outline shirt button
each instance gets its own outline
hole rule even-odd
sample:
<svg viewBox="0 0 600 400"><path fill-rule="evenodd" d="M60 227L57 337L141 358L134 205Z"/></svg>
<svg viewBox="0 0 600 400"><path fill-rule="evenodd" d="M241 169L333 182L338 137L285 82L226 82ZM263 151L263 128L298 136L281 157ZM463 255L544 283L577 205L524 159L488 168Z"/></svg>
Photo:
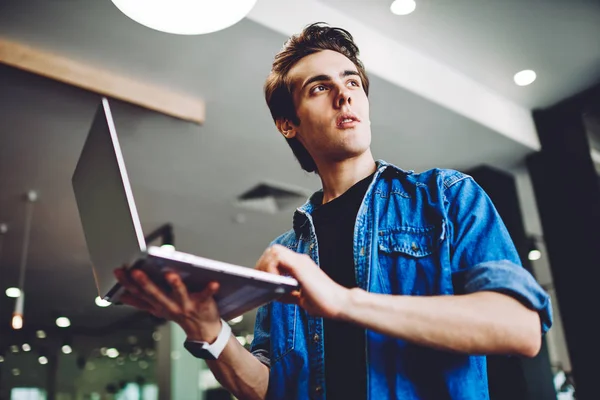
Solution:
<svg viewBox="0 0 600 400"><path fill-rule="evenodd" d="M318 343L320 339L320 336L317 334L316 333L313 337L313 341L314 343Z"/></svg>
<svg viewBox="0 0 600 400"><path fill-rule="evenodd" d="M361 247L360 251L360 255L363 256L364 256L365 252L365 251L364 247Z"/></svg>
<svg viewBox="0 0 600 400"><path fill-rule="evenodd" d="M413 242L411 247L413 251L417 251L419 250L418 246L414 243Z"/></svg>
<svg viewBox="0 0 600 400"><path fill-rule="evenodd" d="M310 248L308 249L312 251L314 248L314 243L311 243L309 247Z"/></svg>
<svg viewBox="0 0 600 400"><path fill-rule="evenodd" d="M324 391L323 390L322 386L319 385L315 387L315 392L316 394L320 394Z"/></svg>

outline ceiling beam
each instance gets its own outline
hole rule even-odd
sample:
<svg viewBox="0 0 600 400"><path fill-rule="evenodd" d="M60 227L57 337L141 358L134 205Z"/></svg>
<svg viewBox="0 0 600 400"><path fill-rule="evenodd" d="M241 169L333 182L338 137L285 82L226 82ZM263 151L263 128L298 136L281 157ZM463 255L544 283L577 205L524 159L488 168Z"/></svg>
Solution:
<svg viewBox="0 0 600 400"><path fill-rule="evenodd" d="M101 69L50 53L16 42L0 38L0 62L7 65L109 97L130 103L180 119L200 124L205 121L205 104L202 99L174 92L170 90L132 79L107 70Z"/></svg>

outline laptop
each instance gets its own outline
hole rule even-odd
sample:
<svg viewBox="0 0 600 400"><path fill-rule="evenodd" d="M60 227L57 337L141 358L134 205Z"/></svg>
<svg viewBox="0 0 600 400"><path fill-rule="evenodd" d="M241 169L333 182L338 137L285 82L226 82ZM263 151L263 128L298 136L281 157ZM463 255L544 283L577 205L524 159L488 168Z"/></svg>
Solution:
<svg viewBox="0 0 600 400"><path fill-rule="evenodd" d="M299 288L298 282L292 277L273 274L177 251L172 248L147 245L136 207L108 100L102 97L72 178L72 184L98 291L100 297L112 303L118 303L123 289L114 276L113 270L124 265L143 270L162 290L169 291L170 287L164 278L165 272L172 271L180 275L190 292L201 291L210 280L220 282L220 288L215 297L222 319L229 320L276 299L283 295Z"/></svg>

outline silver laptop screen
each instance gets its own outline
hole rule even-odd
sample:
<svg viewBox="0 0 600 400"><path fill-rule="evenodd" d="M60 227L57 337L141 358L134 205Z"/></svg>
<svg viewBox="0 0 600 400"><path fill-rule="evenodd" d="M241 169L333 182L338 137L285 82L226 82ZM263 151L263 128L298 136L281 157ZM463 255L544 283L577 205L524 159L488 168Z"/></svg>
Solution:
<svg viewBox="0 0 600 400"><path fill-rule="evenodd" d="M94 269L94 273L100 296L105 297L116 282L113 273L114 269L126 263L131 262L147 249L144 238L117 136L113 120L107 99L103 98L97 111L72 179L73 188L88 249Z"/></svg>

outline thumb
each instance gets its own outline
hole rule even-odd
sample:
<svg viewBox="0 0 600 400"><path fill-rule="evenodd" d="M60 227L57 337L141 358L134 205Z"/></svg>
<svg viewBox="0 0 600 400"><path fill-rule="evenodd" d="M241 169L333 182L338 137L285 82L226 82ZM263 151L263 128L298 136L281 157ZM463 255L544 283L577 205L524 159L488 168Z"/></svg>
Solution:
<svg viewBox="0 0 600 400"><path fill-rule="evenodd" d="M276 262L276 266L280 271L289 273L297 279L300 280L304 274L305 268L300 267L305 261L306 256L298 253L283 246L278 245L274 245L272 250L274 254L274 258Z"/></svg>

